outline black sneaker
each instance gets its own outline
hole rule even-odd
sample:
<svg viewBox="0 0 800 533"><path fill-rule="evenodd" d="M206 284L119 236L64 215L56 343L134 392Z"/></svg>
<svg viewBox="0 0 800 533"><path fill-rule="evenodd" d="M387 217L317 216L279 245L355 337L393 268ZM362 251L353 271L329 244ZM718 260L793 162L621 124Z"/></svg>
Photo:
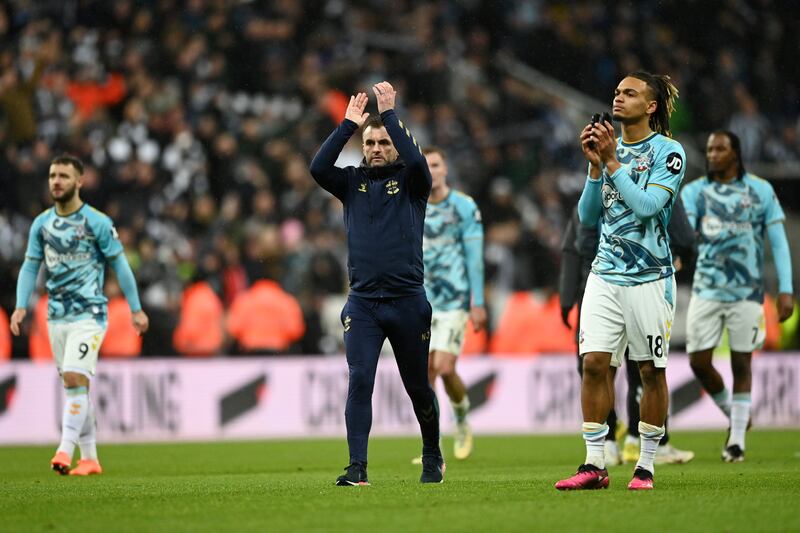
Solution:
<svg viewBox="0 0 800 533"><path fill-rule="evenodd" d="M744 449L743 451L739 445L732 445L726 447L722 452L722 460L727 463L731 463L740 462L744 461L745 456Z"/></svg>
<svg viewBox="0 0 800 533"><path fill-rule="evenodd" d="M338 477L336 481L336 486L364 486L369 485L367 474L367 463L355 462L345 468L346 473Z"/></svg>
<svg viewBox="0 0 800 533"><path fill-rule="evenodd" d="M422 463L423 468L420 480L421 483L442 483L446 466L442 457L423 456Z"/></svg>

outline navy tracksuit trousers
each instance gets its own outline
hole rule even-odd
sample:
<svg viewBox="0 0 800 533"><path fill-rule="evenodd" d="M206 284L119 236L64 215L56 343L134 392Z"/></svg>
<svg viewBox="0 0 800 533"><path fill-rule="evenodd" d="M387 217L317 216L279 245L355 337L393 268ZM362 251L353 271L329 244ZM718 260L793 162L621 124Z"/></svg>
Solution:
<svg viewBox="0 0 800 533"><path fill-rule="evenodd" d="M436 396L428 381L428 356L430 340L431 308L424 293L416 295L388 298L366 298L350 295L341 315L344 328L344 337L349 373L349 385L345 414L350 462L367 462L368 440L372 422L372 397L378 361L382 345L387 337L391 344L405 389L411 399L422 434L424 456L441 456L439 445L439 409Z"/></svg>

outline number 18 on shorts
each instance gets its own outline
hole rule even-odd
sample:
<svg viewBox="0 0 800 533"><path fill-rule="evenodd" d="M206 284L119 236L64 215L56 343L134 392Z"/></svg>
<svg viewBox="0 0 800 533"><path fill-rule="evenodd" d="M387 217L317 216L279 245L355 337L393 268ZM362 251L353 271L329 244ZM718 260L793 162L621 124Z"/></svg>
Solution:
<svg viewBox="0 0 800 533"><path fill-rule="evenodd" d="M657 368L665 368L667 364L670 334L674 315L674 276L636 285L625 286L609 283L592 273L588 278L581 310L579 348L581 355L591 352L603 352L612 354L611 366L620 366L624 357L626 347L629 348L629 358L634 361L652 360Z"/></svg>

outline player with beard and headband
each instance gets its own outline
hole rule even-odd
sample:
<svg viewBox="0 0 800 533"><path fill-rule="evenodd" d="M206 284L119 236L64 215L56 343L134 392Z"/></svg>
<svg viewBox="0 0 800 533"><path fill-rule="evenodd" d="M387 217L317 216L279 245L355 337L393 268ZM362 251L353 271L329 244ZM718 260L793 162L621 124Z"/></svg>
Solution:
<svg viewBox="0 0 800 533"><path fill-rule="evenodd" d="M681 194L690 222L698 233L698 255L688 313L687 344L692 370L706 391L730 421L729 432L722 453L724 462L739 462L744 460L745 434L750 422L751 392L751 359L753 351L761 348L766 336L763 306L764 236L769 237L778 277L777 311L781 323L791 317L794 307L790 251L783 223L785 217L772 186L766 181L745 171L738 137L730 131L715 131L708 137L706 152L707 175L687 184ZM732 397L712 362L713 349L719 344L724 329L728 330L733 378Z"/></svg>
<svg viewBox="0 0 800 533"><path fill-rule="evenodd" d="M619 367L627 346L630 360L638 363L643 389L640 405L640 454L629 490L648 490L653 488L654 460L658 445L663 435L668 406L668 392L665 373L675 304L674 268L667 228L685 169L685 155L681 145L670 138L669 120L678 91L668 77L639 71L626 76L616 88L613 103L613 119L622 122L622 136L617 140L612 124L605 122L586 125L580 136L582 150L589 163L587 180L578 205L580 224L600 227L599 245L586 286L580 317L579 350L583 358L581 397L586 458L574 475L555 484L558 490L580 490L606 488L610 484L604 457L604 441L609 428L606 421L614 402L613 374L609 366Z"/></svg>
<svg viewBox="0 0 800 533"><path fill-rule="evenodd" d="M61 441L50 467L60 474L85 475L102 473L96 450L96 423L94 409L89 397L90 381L95 372L99 349L107 329L107 298L102 294L106 263L112 266L131 309L134 328L141 334L147 331L149 322L140 305L136 283L111 219L83 202L79 195L83 173L83 162L69 154L54 158L49 168L49 189L55 205L36 217L31 227L25 259L18 278L16 307L11 317L10 326L13 335L19 335L42 260L45 266L48 301L48 333L57 368L64 385L66 396L62 417L62 434ZM75 445L80 447L81 458L75 469L70 468Z"/></svg>

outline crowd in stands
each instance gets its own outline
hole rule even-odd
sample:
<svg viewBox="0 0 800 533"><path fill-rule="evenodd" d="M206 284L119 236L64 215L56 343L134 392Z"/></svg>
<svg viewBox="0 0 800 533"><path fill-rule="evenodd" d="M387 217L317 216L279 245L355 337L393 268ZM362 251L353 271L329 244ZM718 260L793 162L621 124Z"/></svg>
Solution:
<svg viewBox="0 0 800 533"><path fill-rule="evenodd" d="M576 145L577 129L568 104L520 81L496 65L497 54L509 54L605 102L622 74L641 67L672 74L683 95L673 128L701 139L712 129L728 125L743 137L746 160L798 161L798 73L792 69L799 39L781 1L604 2L556 0L435 0L279 0L247 2L220 0L83 0L74 2L11 0L0 5L0 306L10 313L15 303L15 286L32 218L51 204L45 180L50 159L63 152L75 153L87 164L81 198L113 218L137 279L152 331L142 339L126 338L126 331L109 329L104 348L119 354L339 353L340 332L326 325L347 289L341 204L314 183L307 168L318 146L341 119L350 94L387 79L399 90L399 114L422 145L435 144L446 149L453 185L475 197L484 215L488 292L494 328L474 349L546 351L560 348L491 338L500 324L530 332L523 324L502 320L506 301L546 317L559 316L554 297L563 228L584 181L585 163ZM6 341L15 357L34 356L41 327L34 318L26 326L27 337ZM126 310L114 280L109 278L110 314L124 321ZM356 137L339 158L342 165L360 163L360 145ZM536 298L526 300L517 293L536 289ZM572 335L564 328L567 350Z"/></svg>

